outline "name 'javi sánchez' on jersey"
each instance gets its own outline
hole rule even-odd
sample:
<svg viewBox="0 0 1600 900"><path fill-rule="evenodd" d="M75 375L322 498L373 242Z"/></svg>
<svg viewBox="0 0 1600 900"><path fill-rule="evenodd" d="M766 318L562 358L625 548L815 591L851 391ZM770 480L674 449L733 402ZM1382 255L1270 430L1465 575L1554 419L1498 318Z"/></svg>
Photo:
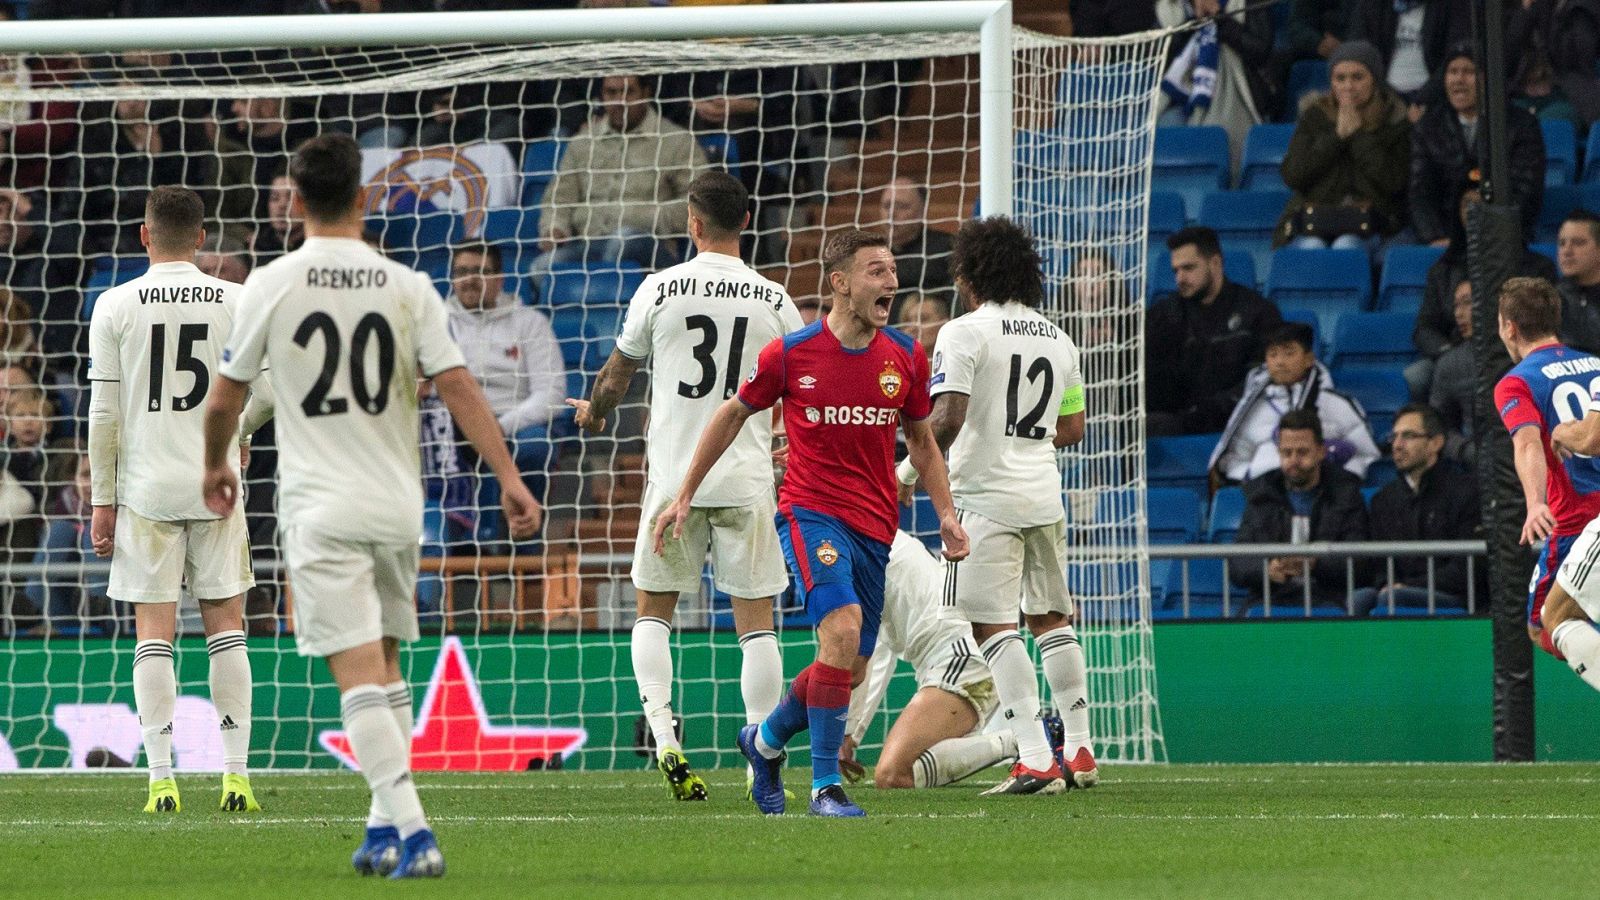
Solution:
<svg viewBox="0 0 1600 900"><path fill-rule="evenodd" d="M222 303L224 299L224 291L221 287L198 285L182 285L184 286L143 288L138 291L139 302L143 304L158 303Z"/></svg>
<svg viewBox="0 0 1600 900"><path fill-rule="evenodd" d="M777 287L759 284L746 280L716 280L708 282L702 291L698 278L684 277L661 281L657 286L656 306L674 297L687 296L715 299L754 299L777 308L781 305L784 295Z"/></svg>
<svg viewBox="0 0 1600 900"><path fill-rule="evenodd" d="M1024 319L1007 319L1001 321L1003 337L1015 335L1045 337L1053 340L1058 336L1059 332L1055 326L1045 321Z"/></svg>
<svg viewBox="0 0 1600 900"><path fill-rule="evenodd" d="M354 289L381 288L386 285L389 273L379 268L361 268L357 269L324 267L308 267L306 271L306 286L336 289Z"/></svg>

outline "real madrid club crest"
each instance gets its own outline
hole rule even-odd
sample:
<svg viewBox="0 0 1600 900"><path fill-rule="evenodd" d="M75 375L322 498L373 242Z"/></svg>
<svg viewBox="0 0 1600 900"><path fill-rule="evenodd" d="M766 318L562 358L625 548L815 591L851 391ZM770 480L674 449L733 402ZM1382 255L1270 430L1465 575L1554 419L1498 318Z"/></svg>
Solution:
<svg viewBox="0 0 1600 900"><path fill-rule="evenodd" d="M837 562L839 555L837 551L829 541L825 540L820 543L816 550L816 555L819 561L827 566L831 566Z"/></svg>
<svg viewBox="0 0 1600 900"><path fill-rule="evenodd" d="M886 361L885 367L879 376L880 389L886 398L893 399L897 397L903 387L903 378L894 365L892 361Z"/></svg>

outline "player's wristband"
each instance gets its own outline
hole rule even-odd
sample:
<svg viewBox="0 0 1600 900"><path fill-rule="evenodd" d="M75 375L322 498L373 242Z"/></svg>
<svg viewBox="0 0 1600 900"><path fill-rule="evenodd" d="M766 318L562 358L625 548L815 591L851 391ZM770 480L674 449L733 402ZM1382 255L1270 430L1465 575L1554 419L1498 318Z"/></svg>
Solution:
<svg viewBox="0 0 1600 900"><path fill-rule="evenodd" d="M896 471L897 477L900 484L907 487L914 486L918 480L919 474L908 456L897 466Z"/></svg>

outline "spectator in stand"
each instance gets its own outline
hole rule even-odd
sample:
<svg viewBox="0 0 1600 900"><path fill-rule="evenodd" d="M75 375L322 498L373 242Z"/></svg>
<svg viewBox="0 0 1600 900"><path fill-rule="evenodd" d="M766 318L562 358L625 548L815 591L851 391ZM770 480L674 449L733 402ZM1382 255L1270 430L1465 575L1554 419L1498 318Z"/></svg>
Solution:
<svg viewBox="0 0 1600 900"><path fill-rule="evenodd" d="M76 374L79 337L83 327L80 316L81 295L78 289L82 256L75 247L62 247L59 252L47 252L48 225L43 219L46 209L28 194L0 188L0 281L33 310L40 327L38 337L40 346L52 368L70 368Z"/></svg>
<svg viewBox="0 0 1600 900"><path fill-rule="evenodd" d="M57 100L48 102L19 100L0 104L0 185L14 190L32 190L55 184L65 169L62 162L72 157L79 142L79 104ZM26 90L35 85L50 87L49 83L79 76L77 66L59 69L52 67L50 59L9 54L0 59L0 84L14 90Z"/></svg>
<svg viewBox="0 0 1600 900"><path fill-rule="evenodd" d="M204 274L237 284L242 284L250 271L249 252L242 241L222 229L213 234L208 234L196 256L196 265Z"/></svg>
<svg viewBox="0 0 1600 900"><path fill-rule="evenodd" d="M895 257L899 289L902 294L940 292L953 295L953 283L948 269L953 237L947 233L929 228L927 224L928 201L925 189L913 179L903 176L896 178L885 187L880 197L880 214L887 224L890 248Z"/></svg>
<svg viewBox="0 0 1600 900"><path fill-rule="evenodd" d="M84 572L78 567L95 559L90 535L91 493L89 459L75 438L53 443L50 452L48 480L51 492L45 511L45 530L43 542L32 560L35 565L48 567L45 572L30 579L25 591L34 609L44 614L57 630L63 625L81 625L90 616L90 609L106 607L106 575Z"/></svg>
<svg viewBox="0 0 1600 900"><path fill-rule="evenodd" d="M1600 118L1600 79L1596 72L1596 62L1600 57L1600 0L1522 0L1505 4L1509 9L1505 33L1506 46L1514 64L1514 83L1521 86L1524 93L1542 105L1563 103L1571 107L1573 118L1582 123L1591 123Z"/></svg>
<svg viewBox="0 0 1600 900"><path fill-rule="evenodd" d="M447 304L451 334L463 352L469 370L480 383L530 491L542 501L545 481L554 450L548 434L551 415L564 407L566 376L562 353L546 314L521 303L515 295L506 292L499 248L489 244L463 244L454 249L451 268L452 292ZM493 503L480 504L484 509L499 506L497 497Z"/></svg>
<svg viewBox="0 0 1600 900"><path fill-rule="evenodd" d="M25 300L7 288L0 286L0 366L10 367L32 362L37 358L39 348L33 326L34 312Z"/></svg>
<svg viewBox="0 0 1600 900"><path fill-rule="evenodd" d="M275 175L287 171L288 162L295 148L304 140L316 134L316 123L295 117L287 99L279 97L258 96L232 101L230 108L232 117L221 130L219 136L219 151L223 156L242 157L250 165L250 183L256 187L256 198L252 206L253 214L256 219L267 217L269 189Z"/></svg>
<svg viewBox="0 0 1600 900"><path fill-rule="evenodd" d="M3 413L13 395L17 395L39 387L28 365L13 362L0 369L0 440L5 439L7 428L6 418Z"/></svg>
<svg viewBox="0 0 1600 900"><path fill-rule="evenodd" d="M264 265L287 252L297 249L304 239L302 222L294 217L292 200L293 196L293 184L286 174L280 173L272 176L268 193L266 219L255 228L252 249L256 266Z"/></svg>
<svg viewBox="0 0 1600 900"><path fill-rule="evenodd" d="M1066 309L1073 317L1071 327L1075 329L1074 337L1083 353L1087 353L1117 340L1118 317L1131 309L1133 302L1126 280L1108 253L1100 248L1083 251L1074 259L1068 283Z"/></svg>
<svg viewBox="0 0 1600 900"><path fill-rule="evenodd" d="M1427 397L1437 364L1443 354L1463 341L1467 335L1458 329L1454 307L1456 286L1468 278L1466 220L1471 206L1482 199L1475 185L1461 196L1458 207L1459 213L1450 220L1450 236L1446 251L1429 269L1413 335L1420 357L1405 368L1404 372L1413 400ZM1556 280L1556 267L1548 257L1525 247L1514 274Z"/></svg>
<svg viewBox="0 0 1600 900"><path fill-rule="evenodd" d="M440 146L457 146L486 141L517 141L521 139L521 111L514 105L498 106L491 98L492 85L480 84L459 85L430 92L422 98L426 115L418 131L418 145L423 147Z"/></svg>
<svg viewBox="0 0 1600 900"><path fill-rule="evenodd" d="M1199 26L1176 33L1171 42L1169 66L1162 83L1164 110L1161 124L1220 125L1229 133L1232 159L1241 160L1244 142L1250 127L1265 120L1276 109L1276 90L1265 74L1275 37L1270 9L1247 10L1247 0L1156 0L1156 16L1161 27L1173 27L1196 21Z"/></svg>
<svg viewBox="0 0 1600 900"><path fill-rule="evenodd" d="M1071 0L1069 8L1072 20L1073 35L1079 37L1113 37L1157 28L1154 0Z"/></svg>
<svg viewBox="0 0 1600 900"><path fill-rule="evenodd" d="M1277 306L1250 288L1225 280L1221 245L1214 230L1197 225L1173 233L1167 242L1178 291L1158 300L1147 313L1145 346L1152 349L1146 360L1147 429L1150 435L1194 434L1221 430L1247 374L1261 361L1266 347L1261 337L1283 324Z"/></svg>
<svg viewBox="0 0 1600 900"><path fill-rule="evenodd" d="M1388 60L1388 66L1375 68L1374 72L1418 114L1430 100L1430 77L1444 65L1447 48L1470 40L1473 15L1470 0L1354 0L1347 17L1346 41L1363 41L1375 47L1381 60Z"/></svg>
<svg viewBox="0 0 1600 900"><path fill-rule="evenodd" d="M1470 44L1451 47L1442 75L1445 102L1430 105L1412 128L1409 191L1411 222L1418 241L1444 247L1450 242L1452 225L1458 217L1463 194L1478 187L1477 173L1488 152L1488 130L1481 127L1477 69ZM1511 173L1508 202L1520 205L1525 241L1532 238L1544 194L1545 150L1540 125L1532 115L1514 105L1507 110Z"/></svg>
<svg viewBox="0 0 1600 900"><path fill-rule="evenodd" d="M1350 12L1351 0L1293 0L1287 27L1287 44L1292 59L1328 59L1342 42Z"/></svg>
<svg viewBox="0 0 1600 900"><path fill-rule="evenodd" d="M1293 193L1277 227L1276 246L1292 243L1300 247L1359 247L1375 252L1381 239L1398 234L1406 224L1405 195L1410 136L1405 105L1376 78L1382 67L1377 50L1366 41L1349 41L1341 44L1331 57L1331 92L1306 96L1281 167L1284 182Z"/></svg>
<svg viewBox="0 0 1600 900"><path fill-rule="evenodd" d="M1445 432L1445 456L1471 465L1477 453L1472 430L1473 408L1477 377L1476 361L1470 341L1472 334L1472 294L1470 281L1464 278L1456 285L1454 292L1454 319L1462 340L1440 356L1433 374L1428 404L1441 415Z"/></svg>
<svg viewBox="0 0 1600 900"><path fill-rule="evenodd" d="M1592 354L1600 354L1600 217L1586 210L1574 210L1563 222L1558 233L1558 253L1557 264L1562 276L1557 286L1562 298L1559 338L1564 344Z"/></svg>
<svg viewBox="0 0 1600 900"><path fill-rule="evenodd" d="M1312 327L1301 322L1285 323L1266 337L1266 362L1247 376L1243 392L1212 454L1210 465L1214 483L1237 483L1259 477L1279 464L1273 435L1285 411L1303 409L1316 412L1328 441L1328 461L1343 467L1360 479L1379 454L1362 408L1354 399L1336 391L1329 371L1314 357Z"/></svg>
<svg viewBox="0 0 1600 900"><path fill-rule="evenodd" d="M920 341L925 353L931 361L936 349L937 337L941 329L951 318L950 303L944 294L910 294L900 296L898 310L893 318L894 326Z"/></svg>
<svg viewBox="0 0 1600 900"><path fill-rule="evenodd" d="M1370 540L1385 542L1475 540L1481 537L1482 512L1476 483L1471 473L1441 455L1447 439L1440 413L1426 404L1411 404L1399 410L1392 437L1392 457L1399 476L1375 494L1371 501ZM1395 557L1392 572L1383 560L1373 560L1373 586L1356 590L1351 601L1351 615L1366 616L1378 607L1400 606L1425 607L1431 605L1437 608L1465 608L1469 578L1466 557L1440 558L1430 567L1428 556Z"/></svg>
<svg viewBox="0 0 1600 900"><path fill-rule="evenodd" d="M6 435L3 447L4 465L0 477L0 562L8 566L17 553L30 560L38 544L40 512L44 495L45 446L50 406L45 394L36 387L11 392L5 407Z"/></svg>
<svg viewBox="0 0 1600 900"><path fill-rule="evenodd" d="M654 107L654 79L626 74L602 79L603 115L589 122L570 142L546 196L540 222L542 255L535 260L531 270L537 277L557 262L626 260L651 269L677 262L687 220L687 188L695 173L707 166L705 154L688 130L664 119Z"/></svg>
<svg viewBox="0 0 1600 900"><path fill-rule="evenodd" d="M1279 461L1272 469L1243 485L1246 505L1235 540L1239 544L1273 543L1348 542L1368 539L1368 518L1359 478L1327 459L1322 422L1310 409L1292 409L1272 424ZM1249 591L1253 602L1263 601L1263 578L1270 584L1272 604L1300 605L1308 590L1313 604L1344 606L1348 586L1345 559L1287 556L1270 558L1241 559L1231 570L1231 581Z"/></svg>

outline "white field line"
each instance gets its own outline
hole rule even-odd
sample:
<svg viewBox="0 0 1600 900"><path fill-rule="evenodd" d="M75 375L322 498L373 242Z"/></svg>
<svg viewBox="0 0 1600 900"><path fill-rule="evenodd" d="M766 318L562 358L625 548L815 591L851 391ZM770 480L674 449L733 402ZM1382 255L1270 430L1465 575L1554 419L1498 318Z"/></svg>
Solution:
<svg viewBox="0 0 1600 900"><path fill-rule="evenodd" d="M12 827L126 828L131 826L141 830L187 827L213 829L219 825L270 826L320 825L360 828L365 819L353 817L236 817L202 820L156 819L144 821L79 819L0 819L0 829ZM700 821L812 821L808 815L793 815L766 817L751 812L743 814L681 815L657 814L581 815L429 816L429 821L453 824L526 824L643 823L669 822L683 824ZM988 811L978 810L973 812L910 814L879 813L871 817L879 819L984 819Z"/></svg>

